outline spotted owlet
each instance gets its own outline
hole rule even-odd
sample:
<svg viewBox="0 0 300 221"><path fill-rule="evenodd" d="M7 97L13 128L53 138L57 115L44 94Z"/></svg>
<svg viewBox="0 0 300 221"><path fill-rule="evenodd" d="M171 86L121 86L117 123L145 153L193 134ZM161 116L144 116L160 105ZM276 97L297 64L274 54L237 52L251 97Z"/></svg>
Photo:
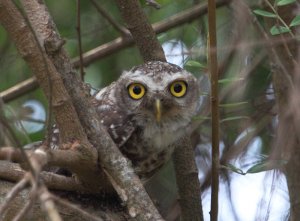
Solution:
<svg viewBox="0 0 300 221"><path fill-rule="evenodd" d="M118 80L106 87L96 94L94 102L96 106L101 122L105 127L116 144L124 155L130 159L136 172L142 179L146 179L152 176L170 157L173 151L174 145L186 132L188 127L191 125L192 117L196 115L199 104L199 87L196 78L190 73L175 65L165 62L153 61L133 68L129 71L125 71Z"/></svg>

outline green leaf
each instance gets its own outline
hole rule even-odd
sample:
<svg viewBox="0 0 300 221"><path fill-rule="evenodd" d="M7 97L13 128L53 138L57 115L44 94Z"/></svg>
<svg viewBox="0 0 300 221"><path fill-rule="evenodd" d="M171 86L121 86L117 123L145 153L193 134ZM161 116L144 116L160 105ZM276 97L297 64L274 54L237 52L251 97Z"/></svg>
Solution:
<svg viewBox="0 0 300 221"><path fill-rule="evenodd" d="M268 161L263 161L261 162L260 162L249 168L246 173L257 173L270 170L273 168L270 168L269 163Z"/></svg>
<svg viewBox="0 0 300 221"><path fill-rule="evenodd" d="M208 96L210 94L207 92L201 92L200 95L204 96Z"/></svg>
<svg viewBox="0 0 300 221"><path fill-rule="evenodd" d="M283 26L279 26L279 27L275 25L270 29L270 33L273 35L278 35L284 33L290 32L292 31L288 28Z"/></svg>
<svg viewBox="0 0 300 221"><path fill-rule="evenodd" d="M289 26L291 27L300 25L300 15L297 15L291 22Z"/></svg>
<svg viewBox="0 0 300 221"><path fill-rule="evenodd" d="M223 168L239 174L244 175L247 173L244 173L241 169L236 167L232 164L227 164L225 165L221 165L221 168Z"/></svg>
<svg viewBox="0 0 300 221"><path fill-rule="evenodd" d="M206 65L201 63L197 61L192 60L188 60L190 61L187 61L185 65L188 66L195 67L203 69L207 69L207 66Z"/></svg>
<svg viewBox="0 0 300 221"><path fill-rule="evenodd" d="M255 9L257 10L253 10L253 14L254 13L261 16L265 17L276 18L277 17L276 14L263 10L259 9Z"/></svg>
<svg viewBox="0 0 300 221"><path fill-rule="evenodd" d="M259 162L250 168L248 169L246 173L257 173L266 171L274 169L279 168L286 164L288 162L285 160L264 160Z"/></svg>
<svg viewBox="0 0 300 221"><path fill-rule="evenodd" d="M218 83L229 83L237 81L241 81L245 79L243 78L226 78L218 80Z"/></svg>
<svg viewBox="0 0 300 221"><path fill-rule="evenodd" d="M235 116L231 117L225 118L220 121L222 123L229 121L238 120L245 119L249 119L249 117L247 116Z"/></svg>
<svg viewBox="0 0 300 221"><path fill-rule="evenodd" d="M219 107L230 108L230 107L234 107L246 104L248 104L248 102L237 102L235 103L230 103L224 104L220 104Z"/></svg>
<svg viewBox="0 0 300 221"><path fill-rule="evenodd" d="M211 120L211 117L203 116L197 116L193 117L193 120Z"/></svg>
<svg viewBox="0 0 300 221"><path fill-rule="evenodd" d="M295 0L281 0L277 2L277 5L280 6L291 4L297 1Z"/></svg>

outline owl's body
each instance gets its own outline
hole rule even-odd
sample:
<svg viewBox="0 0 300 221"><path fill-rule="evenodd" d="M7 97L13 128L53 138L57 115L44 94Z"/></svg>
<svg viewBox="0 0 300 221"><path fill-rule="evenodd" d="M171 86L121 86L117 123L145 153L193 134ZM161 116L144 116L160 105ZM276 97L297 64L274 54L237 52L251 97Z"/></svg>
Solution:
<svg viewBox="0 0 300 221"><path fill-rule="evenodd" d="M191 123L192 117L196 115L199 102L199 90L196 78L179 67L168 63L155 61L147 63L136 67L122 74L118 80L96 94L94 101L102 124L105 126L111 137L118 146L123 154L130 159L136 172L141 178L146 179L152 176L170 157L173 151L174 146L185 134Z"/></svg>

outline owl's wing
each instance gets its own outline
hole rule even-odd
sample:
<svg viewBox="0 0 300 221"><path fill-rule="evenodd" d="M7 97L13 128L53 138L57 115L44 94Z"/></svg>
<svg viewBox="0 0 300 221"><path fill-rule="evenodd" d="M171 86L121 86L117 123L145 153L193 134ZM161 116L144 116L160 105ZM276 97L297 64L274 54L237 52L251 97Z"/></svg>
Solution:
<svg viewBox="0 0 300 221"><path fill-rule="evenodd" d="M130 137L135 130L135 126L132 120L130 115L127 114L126 110L122 110L118 105L117 100L114 95L114 91L115 83L113 83L107 87L102 89L101 91L97 93L93 102L96 106L100 121L105 127L111 137L118 147L121 147Z"/></svg>
<svg viewBox="0 0 300 221"><path fill-rule="evenodd" d="M128 140L135 129L133 122L130 117L125 110L123 110L119 107L115 98L113 94L114 83L109 86L103 89L99 92L94 95L92 102L96 106L98 115L101 123L103 124L113 140L119 148ZM51 139L50 148L53 149L58 149L59 141L59 129L53 124Z"/></svg>

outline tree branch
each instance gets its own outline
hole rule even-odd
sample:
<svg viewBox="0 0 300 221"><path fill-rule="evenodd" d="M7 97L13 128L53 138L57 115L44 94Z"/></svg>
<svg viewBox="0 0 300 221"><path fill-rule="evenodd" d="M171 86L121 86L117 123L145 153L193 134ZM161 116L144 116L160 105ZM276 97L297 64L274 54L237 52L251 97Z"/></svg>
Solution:
<svg viewBox="0 0 300 221"><path fill-rule="evenodd" d="M163 49L157 39L155 33L144 12L143 11L139 1L137 0L115 0L118 6L122 16L129 30L130 31L144 61L145 62L155 60L162 61L166 61Z"/></svg>
<svg viewBox="0 0 300 221"><path fill-rule="evenodd" d="M47 73L53 82L53 101L56 112L56 119L59 124L60 132L67 136L70 130L78 130L77 134L73 132L73 138L79 139L86 147L83 151L87 158L93 158L94 149L88 144L85 134L81 134L82 129L77 117L77 113L89 137L90 142L97 150L100 163L107 172L112 183L118 186L117 190L123 202L127 205L130 217L136 220L163 220L151 201L139 179L135 174L128 160L124 158L106 131L102 126L97 116L96 110L93 106L82 83L77 77L72 67L72 65L65 51L61 46L61 40L45 5L41 2L37 2L33 0L22 2L24 9L28 15L28 19L33 27L40 42L44 43L46 55L38 49L35 39L30 29L25 25L26 23L20 14L8 0L0 0L0 19L7 31L11 34L16 45L19 50L32 69L45 93L49 98L48 90ZM45 56L47 64L39 57ZM60 110L56 110L57 107L64 109L63 115ZM48 70L44 70L44 65L48 65ZM63 121L69 126L60 125ZM67 119L63 119L67 114ZM66 143L66 138L62 140ZM63 108L68 106L69 109ZM22 31L22 35L18 35ZM91 179L98 178L97 176Z"/></svg>
<svg viewBox="0 0 300 221"><path fill-rule="evenodd" d="M26 178L21 179L11 190L6 196L0 207L0 214L4 214L4 213L9 206L10 204L17 195L18 194L25 188L28 183L28 177L24 177Z"/></svg>
<svg viewBox="0 0 300 221"><path fill-rule="evenodd" d="M127 35L130 35L129 31L125 28L119 25L110 15L111 14L109 14L98 4L97 3L95 0L90 0L91 2L99 13L100 14L119 32L122 36L123 37L130 37Z"/></svg>
<svg viewBox="0 0 300 221"><path fill-rule="evenodd" d="M97 150L100 163L107 173L108 177L118 193L120 197L127 206L130 216L137 220L160 220L162 219L157 210L152 203L137 175L134 172L129 162L121 153L101 124L95 109L91 102L91 99L87 99L83 84L78 79L72 68L70 61L68 61L66 52L61 48L57 48L51 59L56 68L60 70L61 75L64 80L64 86L70 95L74 105L82 124L86 130L91 143ZM47 42L51 45L57 45L55 44L61 40L58 34L50 36L43 36L46 42ZM58 33L54 26L47 25L47 32ZM46 10L43 14L50 20L50 16Z"/></svg>
<svg viewBox="0 0 300 221"><path fill-rule="evenodd" d="M212 175L211 198L211 209L210 213L211 221L218 221L218 208L219 198L218 200L219 192L219 144L220 140L219 135L219 104L218 85L219 75L218 71L217 50L216 20L216 5L215 0L208 0L208 13L209 45L208 62L209 70L211 78L211 105L212 127Z"/></svg>
<svg viewBox="0 0 300 221"><path fill-rule="evenodd" d="M27 93L33 91L39 87L35 77L32 77L22 82L17 84L6 90L2 92L0 92L0 97L4 100L2 101L6 102L10 101Z"/></svg>
<svg viewBox="0 0 300 221"><path fill-rule="evenodd" d="M77 4L76 2L77 8L77 22L76 27L78 42L78 44L79 59L80 65L79 65L81 80L84 81L84 77L85 73L83 67L83 59L82 55L83 53L82 49L81 32L81 11L80 0L77 0Z"/></svg>
<svg viewBox="0 0 300 221"><path fill-rule="evenodd" d="M83 210L79 207L73 204L69 203L69 202L58 197L52 194L51 193L51 198L57 203L62 205L63 207L67 207L73 209L71 210L75 210L83 216L92 221L103 221L103 219L96 217L87 212Z"/></svg>
<svg viewBox="0 0 300 221"><path fill-rule="evenodd" d="M194 158L195 160L194 149L191 144L189 136L186 136L176 145L174 153L174 163L179 194L180 198L179 200L181 208L181 220L184 221L194 220L197 221L203 221L203 216L201 198L201 191L198 177L198 173Z"/></svg>
<svg viewBox="0 0 300 221"><path fill-rule="evenodd" d="M186 23L190 22L207 13L207 3L203 3L195 6L195 7L186 10L168 18L163 21L153 24L153 28L157 35L158 34L164 32L182 25ZM133 45L134 42L132 37L125 38L119 37L119 38L95 48L83 54L83 65L87 66L93 62L108 56L118 51ZM14 92L10 92L10 89L0 93L0 95L6 103L12 100L17 98L22 95L37 88L38 86L34 77L27 80L16 85L14 87L19 88ZM217 0L217 7L221 7L230 3L232 0ZM80 60L78 56L72 60L74 67L78 68L80 64Z"/></svg>

